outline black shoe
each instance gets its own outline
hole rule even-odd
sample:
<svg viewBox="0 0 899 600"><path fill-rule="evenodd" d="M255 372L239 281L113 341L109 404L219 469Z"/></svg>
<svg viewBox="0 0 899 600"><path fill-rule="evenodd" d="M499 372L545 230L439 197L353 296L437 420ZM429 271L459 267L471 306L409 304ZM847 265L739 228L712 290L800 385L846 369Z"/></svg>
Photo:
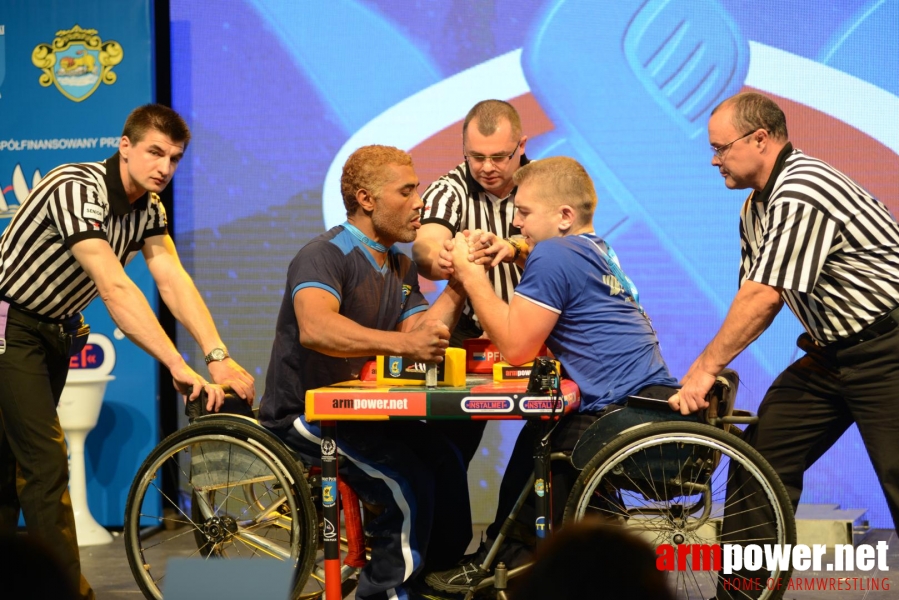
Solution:
<svg viewBox="0 0 899 600"><path fill-rule="evenodd" d="M408 587L409 596L411 600L462 600L465 596L462 594L448 593L448 592L436 590L420 579Z"/></svg>
<svg viewBox="0 0 899 600"><path fill-rule="evenodd" d="M437 590L459 594L466 594L471 587L476 585L490 574L480 568L480 561L474 560L462 563L457 567L444 571L431 573L425 576L425 581L427 585Z"/></svg>

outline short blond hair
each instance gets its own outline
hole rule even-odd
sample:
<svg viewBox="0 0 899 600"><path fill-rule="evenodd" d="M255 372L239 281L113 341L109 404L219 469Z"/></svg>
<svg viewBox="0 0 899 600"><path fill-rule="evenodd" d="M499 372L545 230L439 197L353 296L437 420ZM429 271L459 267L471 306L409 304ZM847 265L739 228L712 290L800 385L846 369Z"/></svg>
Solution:
<svg viewBox="0 0 899 600"><path fill-rule="evenodd" d="M569 157L551 157L533 161L517 170L512 178L516 186L520 186L526 183L539 186L540 190L539 198L543 201L557 205L568 204L577 211L577 224L582 225L591 223L598 201L596 192L591 178L581 164Z"/></svg>
<svg viewBox="0 0 899 600"><path fill-rule="evenodd" d="M341 179L341 191L346 210L348 216L354 215L359 206L356 196L357 191L364 189L375 197L379 197L383 186L389 181L390 174L386 167L391 165L402 166L413 166L411 155L404 151L394 147L381 145L372 145L362 147L353 152L347 160L343 168Z"/></svg>

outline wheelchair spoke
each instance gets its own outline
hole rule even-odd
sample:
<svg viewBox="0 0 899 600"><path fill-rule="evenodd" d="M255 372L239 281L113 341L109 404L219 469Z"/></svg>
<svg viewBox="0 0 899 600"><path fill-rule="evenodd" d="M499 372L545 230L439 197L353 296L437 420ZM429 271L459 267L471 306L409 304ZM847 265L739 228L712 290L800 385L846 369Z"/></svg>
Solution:
<svg viewBox="0 0 899 600"><path fill-rule="evenodd" d="M240 541L250 547L265 553L270 556L284 560L290 559L290 552L283 547L275 543L262 536L258 536L246 530L240 529L235 536L235 539Z"/></svg>
<svg viewBox="0 0 899 600"><path fill-rule="evenodd" d="M125 539L129 565L144 595L151 600L161 600L167 560L173 556L201 556L208 560L243 557L264 560L288 560L296 565L297 572L291 598L299 598L315 560L315 512L303 469L277 439L254 423L212 418L175 433L160 444L143 463L130 492L126 512ZM183 497L164 493L156 479L160 471L181 480ZM150 520L163 526L160 532L147 539L141 535L141 520ZM161 501L166 512L159 512L154 503Z"/></svg>
<svg viewBox="0 0 899 600"><path fill-rule="evenodd" d="M607 443L584 467L566 507L566 520L583 518L586 514L598 514L612 522L620 523L652 545L688 546L691 554L684 569L670 571L668 580L676 597L697 600L715 596L719 574L709 568L693 551L691 545L710 547L715 544L733 540L742 543L795 543L795 532L789 500L782 485L761 457L739 438L709 426L695 423L659 422L625 432ZM727 518L754 515L741 530L727 530ZM782 591L763 590L760 598L767 600L781 597ZM778 570L752 572L754 577L785 576Z"/></svg>

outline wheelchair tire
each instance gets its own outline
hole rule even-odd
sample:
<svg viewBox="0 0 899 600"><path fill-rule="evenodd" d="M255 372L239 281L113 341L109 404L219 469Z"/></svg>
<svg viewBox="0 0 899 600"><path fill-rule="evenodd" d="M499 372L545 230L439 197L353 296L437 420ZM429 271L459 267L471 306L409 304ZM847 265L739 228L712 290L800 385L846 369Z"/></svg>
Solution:
<svg viewBox="0 0 899 600"><path fill-rule="evenodd" d="M131 571L146 599L161 600L167 559L171 557L270 558L290 561L296 566L291 598L300 598L312 569L316 555L317 520L304 470L279 439L252 421L238 417L215 415L197 419L195 423L169 436L159 444L142 464L131 487L126 506L124 541ZM164 471L171 473L182 485L179 497L173 498L164 493L159 482ZM159 532L145 539L141 533L145 527L156 527ZM162 510L158 509L160 495Z"/></svg>
<svg viewBox="0 0 899 600"><path fill-rule="evenodd" d="M664 543L677 552L685 544L713 546L727 543L796 545L796 532L792 506L784 486L772 468L757 451L739 438L709 425L680 422L658 422L635 427L615 437L590 460L577 480L567 501L563 521L565 525L587 518L603 518L612 524L624 525L655 548L661 561ZM740 490L728 490L728 481L736 477L756 483L764 496L763 507L753 510L766 528L764 537L742 540L747 536L738 532L722 536L724 506L728 506L728 515L743 507L734 508L734 503L741 502ZM666 570L671 591L679 599L715 598L719 572L705 564L693 565L694 556L689 556L684 570ZM792 570L791 564L783 571L776 566L769 570L764 565L728 588L733 598L756 598L774 600L782 597ZM776 580L782 581L781 589L768 589L767 579ZM745 592L746 587L752 588L757 576L764 590Z"/></svg>

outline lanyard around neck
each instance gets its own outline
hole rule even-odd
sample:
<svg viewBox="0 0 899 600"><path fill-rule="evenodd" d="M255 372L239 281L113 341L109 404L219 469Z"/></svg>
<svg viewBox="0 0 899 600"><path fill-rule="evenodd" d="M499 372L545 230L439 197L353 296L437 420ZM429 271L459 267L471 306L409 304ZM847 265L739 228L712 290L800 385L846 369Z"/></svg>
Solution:
<svg viewBox="0 0 899 600"><path fill-rule="evenodd" d="M361 242L366 246L378 252L384 253L388 253L388 248L384 245L369 238L359 229L347 221L341 225Z"/></svg>

